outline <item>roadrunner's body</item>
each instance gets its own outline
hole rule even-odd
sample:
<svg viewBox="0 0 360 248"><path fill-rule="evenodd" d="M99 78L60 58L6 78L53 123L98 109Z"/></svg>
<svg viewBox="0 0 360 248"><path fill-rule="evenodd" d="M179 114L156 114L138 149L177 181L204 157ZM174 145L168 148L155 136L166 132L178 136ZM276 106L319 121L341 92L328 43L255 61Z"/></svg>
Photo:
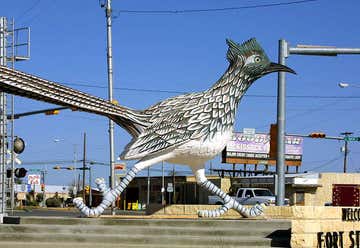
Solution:
<svg viewBox="0 0 360 248"><path fill-rule="evenodd" d="M231 208L238 210L243 216L254 216L262 213L262 206L245 208L206 179L204 165L207 160L211 159L222 151L232 136L237 106L249 86L257 79L271 72L280 71L294 72L289 68L270 62L265 53L254 38L240 45L227 39L228 47L227 58L230 64L227 70L217 82L206 91L181 95L164 100L144 110L137 110L115 105L109 102L37 77L2 67L0 69L0 90L10 93L106 116L110 118L129 132L133 137L120 156L125 160L139 160L115 189L107 189L103 179L97 180L98 187L103 193L104 197L103 201L98 207L91 209L87 208L80 199L75 199L75 204L86 216L97 216L117 198L137 173L141 170L162 161L190 166L196 177L197 181L201 186L224 199L225 204L217 210L200 212L200 216L219 216Z"/></svg>

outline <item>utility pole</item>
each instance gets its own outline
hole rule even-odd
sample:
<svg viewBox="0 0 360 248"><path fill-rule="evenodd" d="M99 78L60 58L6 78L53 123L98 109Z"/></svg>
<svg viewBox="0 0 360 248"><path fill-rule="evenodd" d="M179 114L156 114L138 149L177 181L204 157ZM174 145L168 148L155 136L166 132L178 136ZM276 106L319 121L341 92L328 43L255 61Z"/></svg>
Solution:
<svg viewBox="0 0 360 248"><path fill-rule="evenodd" d="M107 0L106 3L105 10L107 22L107 54L108 76L108 93L109 101L113 103L113 74L112 51L112 18L111 0ZM114 154L114 122L109 118L109 138L110 160L110 185L113 190L115 187L115 170L114 165L115 167ZM115 216L115 202L113 202L111 206L111 214Z"/></svg>
<svg viewBox="0 0 360 248"><path fill-rule="evenodd" d="M83 138L83 174L82 179L83 183L82 181L83 198L84 203L86 202L85 199L85 182L86 174L85 176L86 166L86 133L84 133Z"/></svg>
<svg viewBox="0 0 360 248"><path fill-rule="evenodd" d="M346 173L347 169L347 163L348 147L348 140L346 138L353 134L352 132L344 132L340 134L345 136L344 141L345 145L344 143L344 157L343 168L343 172Z"/></svg>

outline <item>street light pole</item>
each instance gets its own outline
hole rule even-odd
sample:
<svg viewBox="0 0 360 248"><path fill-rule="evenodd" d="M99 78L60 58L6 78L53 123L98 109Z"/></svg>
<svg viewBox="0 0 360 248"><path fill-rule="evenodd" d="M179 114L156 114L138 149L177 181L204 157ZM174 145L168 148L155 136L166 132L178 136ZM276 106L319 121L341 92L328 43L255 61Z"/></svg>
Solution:
<svg viewBox="0 0 360 248"><path fill-rule="evenodd" d="M278 72L278 87L277 110L277 125L278 129L277 138L277 161L276 165L277 179L276 181L277 185L275 188L277 192L276 193L276 205L280 206L284 205L285 193L285 103L286 87L285 72ZM284 40L279 40L279 54L278 63L284 65L285 65L285 59L287 56L287 42Z"/></svg>
<svg viewBox="0 0 360 248"><path fill-rule="evenodd" d="M112 21L111 16L112 12L111 5L111 0L107 0L105 10L107 22L107 54L108 76L108 89L109 101L113 103L113 73L112 50ZM110 160L110 185L113 190L115 187L115 176L114 145L114 122L109 118L109 138ZM111 214L115 216L115 202L113 202L111 206Z"/></svg>
<svg viewBox="0 0 360 248"><path fill-rule="evenodd" d="M276 205L280 205L284 202L285 190L285 177L284 173L285 155L285 148L284 144L285 134L285 87L286 83L285 76L283 72L278 72L278 97L277 120L278 128L277 159L277 180L275 188L277 188L276 196ZM287 41L282 39L283 40L279 40L279 63L285 65L285 59L289 57L291 54L298 55L309 55L332 56L336 56L340 54L360 54L360 48L340 48L324 46L304 45L298 45L295 47L291 47Z"/></svg>

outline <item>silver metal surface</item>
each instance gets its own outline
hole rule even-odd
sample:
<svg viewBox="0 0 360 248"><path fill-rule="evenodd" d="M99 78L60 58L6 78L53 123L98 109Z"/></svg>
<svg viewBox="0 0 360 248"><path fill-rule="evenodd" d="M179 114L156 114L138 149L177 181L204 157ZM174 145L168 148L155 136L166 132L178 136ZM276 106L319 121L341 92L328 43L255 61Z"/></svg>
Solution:
<svg viewBox="0 0 360 248"><path fill-rule="evenodd" d="M0 142L1 140L0 149L0 215L3 216L6 210L6 165L5 161L6 151L6 124L7 120L6 115L6 95L4 92L0 92ZM5 66L7 65L7 57L6 48L7 44L6 43L7 21L5 17L0 17L0 65Z"/></svg>
<svg viewBox="0 0 360 248"><path fill-rule="evenodd" d="M339 54L360 54L360 48L346 48L326 47L289 47L289 53L291 54L304 55L316 55L331 56L335 56Z"/></svg>
<svg viewBox="0 0 360 248"><path fill-rule="evenodd" d="M277 140L277 156L276 161L277 187L274 187L277 189L276 196L276 205L280 206L284 205L285 193L285 98L286 94L285 77L285 72L278 72L278 87L277 110L277 123L278 127ZM284 65L285 65L285 60L287 52L287 44L285 40L279 40L279 54L278 63Z"/></svg>
<svg viewBox="0 0 360 248"><path fill-rule="evenodd" d="M112 13L111 4L111 0L107 0L106 5L106 10L105 8L107 23L107 54L108 76L108 93L109 101L113 103L113 72L112 49L112 26L111 11ZM110 118L109 120L109 138L110 160L110 186L111 188L115 188L115 171L114 148L114 123ZM112 215L115 215L115 204L113 201L111 209Z"/></svg>
<svg viewBox="0 0 360 248"><path fill-rule="evenodd" d="M14 190L15 186L14 179L15 163L14 142L14 130L15 126L14 119L14 114L15 102L14 95L11 95L11 118L10 122L11 128L11 168L10 189L10 205L12 215L14 213L13 212L15 204L15 194ZM12 69L14 69L15 65L15 47L14 36L12 36L12 41L11 45L12 51L12 60L11 58ZM14 19L12 19L12 32L14 35L15 26Z"/></svg>

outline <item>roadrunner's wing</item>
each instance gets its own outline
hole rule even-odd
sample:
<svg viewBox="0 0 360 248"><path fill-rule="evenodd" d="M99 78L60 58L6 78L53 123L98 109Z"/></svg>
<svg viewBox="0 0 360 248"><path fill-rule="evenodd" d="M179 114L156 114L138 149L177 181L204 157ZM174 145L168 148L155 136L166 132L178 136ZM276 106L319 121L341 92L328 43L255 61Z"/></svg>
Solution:
<svg viewBox="0 0 360 248"><path fill-rule="evenodd" d="M135 137L148 125L149 116L145 113L127 108L117 105L105 100L59 84L15 70L10 69L6 67L0 66L0 90L12 94L63 106L78 110L84 111L101 115L111 118L118 124L126 129L131 134Z"/></svg>
<svg viewBox="0 0 360 248"><path fill-rule="evenodd" d="M150 155L154 155L159 152L163 152L166 150L172 149L192 140L200 139L204 139L217 129L227 128L226 117L222 127L221 122L218 118L219 111L215 108L214 110L212 102L215 98L212 93L202 92L183 95L168 99L155 105L144 111L147 114L151 115L150 120L151 124L145 128L143 132L128 145L121 156L124 159L138 159Z"/></svg>

